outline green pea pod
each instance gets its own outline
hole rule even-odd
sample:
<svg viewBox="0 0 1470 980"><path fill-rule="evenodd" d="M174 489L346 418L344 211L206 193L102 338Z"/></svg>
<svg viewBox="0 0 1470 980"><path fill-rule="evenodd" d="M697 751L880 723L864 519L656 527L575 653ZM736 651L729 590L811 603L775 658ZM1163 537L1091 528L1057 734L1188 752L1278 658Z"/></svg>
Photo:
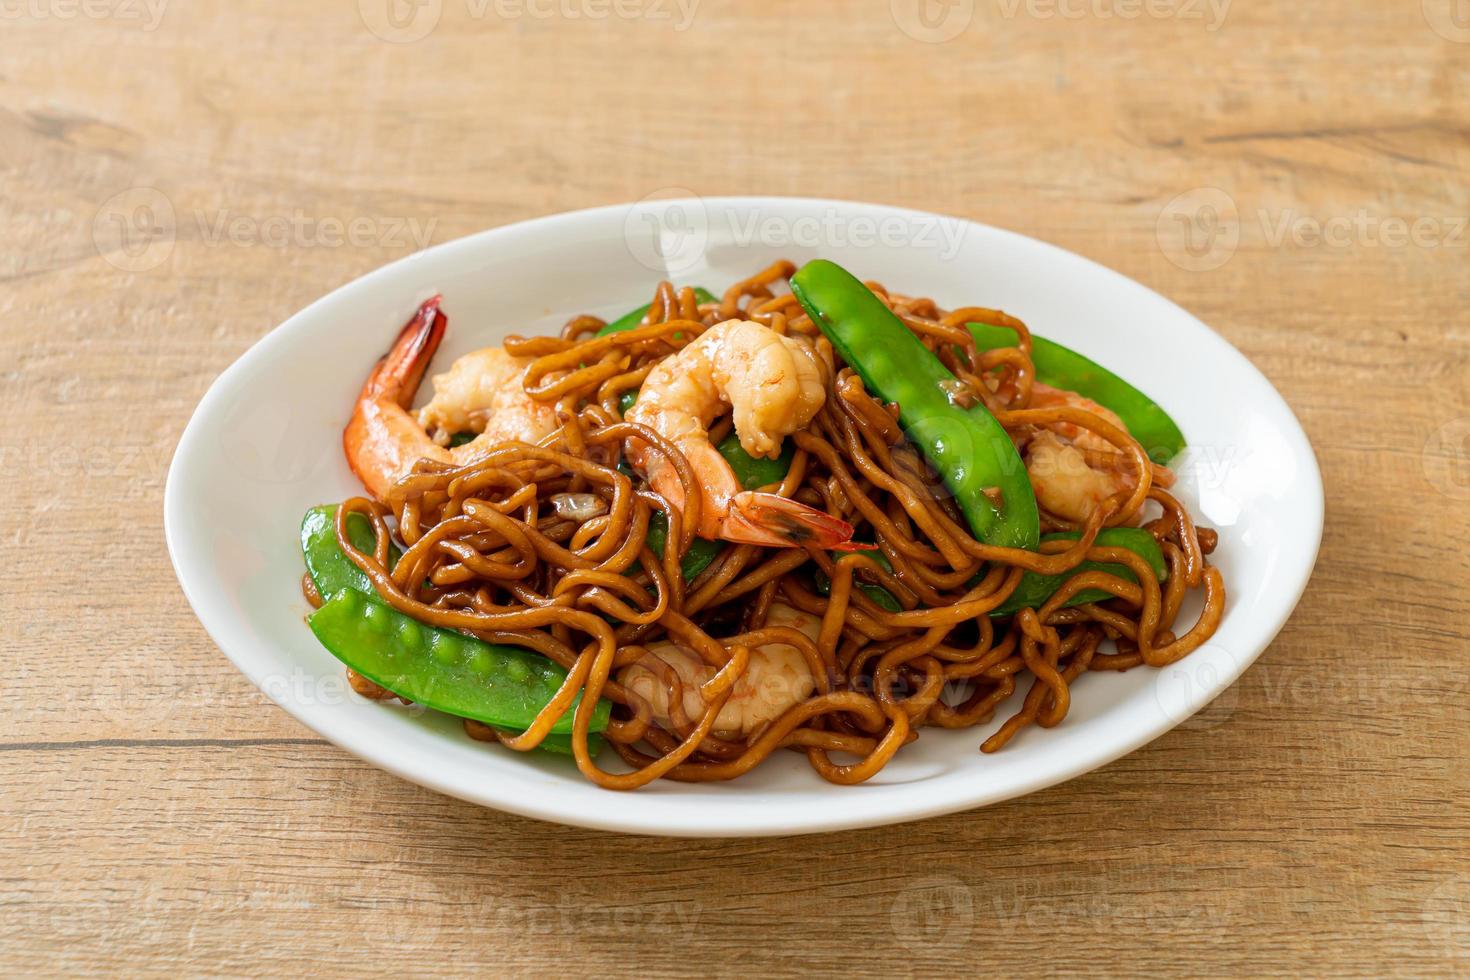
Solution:
<svg viewBox="0 0 1470 980"><path fill-rule="evenodd" d="M373 596L348 587L335 594L308 618L309 626L325 648L350 669L389 690L423 706L498 727L523 732L559 689L567 673L557 664L533 652L515 647L490 644L456 631L426 625L402 613ZM601 732L609 723L610 703L604 700L595 707L590 729ZM579 694L572 707L553 726L552 733L569 734Z"/></svg>
<svg viewBox="0 0 1470 980"><path fill-rule="evenodd" d="M725 547L723 542L695 537L681 562L681 571L686 582L691 581L707 568ZM663 556L669 529L667 517L661 510L654 513L650 519L646 542L655 555Z"/></svg>
<svg viewBox="0 0 1470 980"><path fill-rule="evenodd" d="M870 583L855 581L855 586L862 591L876 604L887 611L896 613L902 611L902 607L898 600L884 587ZM818 593L824 596L831 595L831 580L825 572L818 568L815 573L815 580ZM871 558L890 572L892 571L891 563L881 551L875 550L858 552Z"/></svg>
<svg viewBox="0 0 1470 980"><path fill-rule="evenodd" d="M369 579L340 549L335 535L335 517L338 505L325 505L308 510L303 520L301 533L304 561L318 591L323 596L334 596L345 589L352 589L373 597L375 591ZM360 551L371 552L375 546L371 523L365 516L355 513L348 516L347 527L349 538ZM556 734L548 737L537 747L558 754L571 754L570 735ZM390 542L390 569L397 561L402 552L397 545ZM594 736L589 742L590 749L595 755L601 748L601 738Z"/></svg>
<svg viewBox="0 0 1470 980"><path fill-rule="evenodd" d="M1084 561L1073 569L1055 575L1044 575L1025 571L1015 592L999 607L989 614L994 617L1010 616L1024 608L1038 609L1069 579L1084 571L1103 571L1136 583L1136 576L1122 564ZM1141 556L1149 563L1160 582L1167 581L1167 570L1161 548L1152 534L1141 528L1118 527L1101 530L1094 544L1099 547L1124 548ZM1072 606L1114 598L1112 594L1098 589L1089 589L1081 592L1063 605ZM1080 539L1080 531L1050 533L1042 537L1043 541Z"/></svg>
<svg viewBox="0 0 1470 980"><path fill-rule="evenodd" d="M301 541L305 565L320 596L329 597L347 587L371 594L375 591L369 579L339 548L335 530L335 518L338 506L334 504L311 508L305 514L301 527ZM358 550L370 554L374 551L375 539L371 522L361 513L352 513L347 520L347 531L350 540ZM390 570L401 554L400 548L390 542Z"/></svg>
<svg viewBox="0 0 1470 980"><path fill-rule="evenodd" d="M941 363L865 285L840 266L824 259L808 262L792 278L790 286L806 311L844 359L860 375L869 393L885 403L897 403L904 431L928 459L952 493L977 539L995 545L1035 550L1039 537L1039 519L1034 493L1017 450L1002 426L981 404L963 408L951 399L957 380ZM999 490L999 506L986 492Z"/></svg>
<svg viewBox="0 0 1470 980"><path fill-rule="evenodd" d="M732 433L717 444L716 449L730 466L737 480L744 490L754 490L780 483L788 473L795 454L794 446L788 443L784 445L778 458L753 457L744 451L736 434Z"/></svg>
<svg viewBox="0 0 1470 980"><path fill-rule="evenodd" d="M1156 463L1165 464L1185 448L1186 443L1182 432L1164 409L1126 381L1083 355L1045 338L1032 335L1032 359L1038 380L1050 386L1076 392L1111 410L1121 418L1128 430ZM1019 336L1009 327L972 323L967 325L980 350L1014 347Z"/></svg>

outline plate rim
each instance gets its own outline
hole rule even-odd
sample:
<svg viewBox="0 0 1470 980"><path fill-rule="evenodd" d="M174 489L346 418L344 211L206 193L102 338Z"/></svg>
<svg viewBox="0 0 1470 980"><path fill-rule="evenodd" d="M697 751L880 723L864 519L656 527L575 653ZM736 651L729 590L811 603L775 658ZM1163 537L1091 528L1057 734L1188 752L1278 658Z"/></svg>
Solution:
<svg viewBox="0 0 1470 980"><path fill-rule="evenodd" d="M1310 506L1312 552L1300 581L1275 623L1269 623L1256 650L1237 659L1213 687L1187 695L1150 724L1139 725L1125 737L1105 742L1102 751L1078 753L1066 763L1000 792L986 792L983 783L970 792L942 794L928 802L885 806L844 817L842 810L792 814L782 807L773 808L783 819L751 822L746 812L733 822L716 818L692 827L675 809L640 808L572 813L537 796L476 793L429 770L411 769L330 722L331 717L263 690L268 697L308 729L362 761L434 791L486 807L559 824L643 835L690 837L794 836L904 823L982 807L1042 790L1105 766L1169 732L1230 688L1274 641L1297 608L1319 558L1325 517L1324 489L1315 450L1291 406L1264 373L1217 331L1153 288L1085 256L1037 238L967 218L882 203L784 195L725 195L649 199L557 212L473 232L396 259L336 286L262 335L214 378L191 414L171 457L163 498L164 533L170 560L188 604L214 644L257 689L261 689L234 642L208 612L212 601L194 575L181 538L187 501L181 498L180 460L187 460L205 434L206 422L255 360L270 357L273 349L344 291L365 289L403 268L436 260L531 226L566 224L648 205L753 208L772 205L886 211L902 218L956 222L1001 239L1012 239L1085 264L1122 289L1140 290L1198 327L1252 373L1278 401L1291 428L1285 433L1297 443L1292 456L1304 465L1297 478L1311 481L1303 500ZM862 793L863 786L839 788L842 793Z"/></svg>

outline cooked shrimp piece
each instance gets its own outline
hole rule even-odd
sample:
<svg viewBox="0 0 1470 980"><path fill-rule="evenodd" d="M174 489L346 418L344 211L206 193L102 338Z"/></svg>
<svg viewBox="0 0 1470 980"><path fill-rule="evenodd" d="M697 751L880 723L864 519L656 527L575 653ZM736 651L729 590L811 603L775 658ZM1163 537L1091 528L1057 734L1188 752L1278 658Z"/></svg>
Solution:
<svg viewBox="0 0 1470 980"><path fill-rule="evenodd" d="M788 709L810 697L816 686L806 659L795 646L777 642L752 648L746 670L732 686L731 694L718 715L712 731L718 736L748 738L766 727ZM716 674L716 670L703 662L696 653L675 643L666 641L648 645L649 654L671 667L679 677L684 712L689 721L697 721L706 709L698 688ZM635 662L619 671L618 682L648 702L656 723L671 730L669 687L651 667ZM778 602L769 607L766 625L794 627L815 641L820 633L821 619Z"/></svg>
<svg viewBox="0 0 1470 980"><path fill-rule="evenodd" d="M752 456L777 457L784 437L807 426L825 402L827 369L810 345L751 321L733 320L712 326L682 350L658 363L647 377L626 420L649 427L673 443L689 461L699 479L701 494L699 536L773 547L794 547L810 542L824 548L838 547L850 540L853 529L846 522L798 502L771 494L743 490L729 466L710 441L708 429L715 419L730 409L741 446ZM658 493L682 511L685 490L675 470L643 440L629 439L628 457Z"/></svg>
<svg viewBox="0 0 1470 980"><path fill-rule="evenodd" d="M514 439L534 443L557 429L556 413L552 405L534 400L526 394L521 379L532 358L512 355L500 347L489 347L466 354L453 363L448 372L433 376L434 396L418 413L419 423L443 446L455 433L472 432L480 435L485 446Z"/></svg>
<svg viewBox="0 0 1470 980"><path fill-rule="evenodd" d="M1091 431L1069 422L1056 422L1041 429L1026 445L1025 463L1038 503L1047 511L1072 521L1084 522L1095 508L1110 498L1131 488L1134 477L1125 469L1093 466L1084 451L1118 453L1114 445ZM1038 382L1033 387L1030 408L1073 407L1092 413L1126 431L1126 426L1115 413L1096 402L1072 391L1054 388Z"/></svg>
<svg viewBox="0 0 1470 980"><path fill-rule="evenodd" d="M1093 509L1115 495L1128 491L1133 485L1133 479L1127 471L1093 467L1077 446L1064 441L1051 431L1042 429L1026 446L1025 464L1036 498L1042 508L1058 516L1081 523L1086 521Z"/></svg>
<svg viewBox="0 0 1470 980"><path fill-rule="evenodd" d="M456 464L468 463L496 443L517 439L533 443L555 429L555 409L535 404L521 387L519 369L512 370L517 359L496 348L476 352L458 360L448 373L434 379L446 384L417 419L408 411L428 365L443 338L447 323L437 296L422 305L366 380L342 439L349 466L373 497L383 502L393 484L423 458ZM436 442L425 429L425 422L436 427L445 439L454 432L467 430L481 433L473 441L451 449ZM483 369L491 373L483 380L477 379L474 372Z"/></svg>

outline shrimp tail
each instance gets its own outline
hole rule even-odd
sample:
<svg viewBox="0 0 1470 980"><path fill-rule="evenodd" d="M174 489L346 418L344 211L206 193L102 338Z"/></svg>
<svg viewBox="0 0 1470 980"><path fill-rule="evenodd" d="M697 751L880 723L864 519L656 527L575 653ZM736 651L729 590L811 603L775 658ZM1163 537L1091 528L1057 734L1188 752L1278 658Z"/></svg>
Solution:
<svg viewBox="0 0 1470 980"><path fill-rule="evenodd" d="M440 308L442 296L437 294L423 303L402 329L390 350L380 360L364 386L363 396L389 397L405 409L410 406L426 371L447 330L447 317Z"/></svg>
<svg viewBox="0 0 1470 980"><path fill-rule="evenodd" d="M390 350L381 358L365 382L342 438L348 466L374 497L382 501L397 474L417 457L431 453L435 449L406 413L447 328L447 316L439 309L442 297L437 295L424 302L401 330Z"/></svg>
<svg viewBox="0 0 1470 980"><path fill-rule="evenodd" d="M825 549L843 549L853 536L854 528L847 522L797 501L769 493L746 491L733 495L728 513L722 522L720 537L735 542L782 548L813 546Z"/></svg>

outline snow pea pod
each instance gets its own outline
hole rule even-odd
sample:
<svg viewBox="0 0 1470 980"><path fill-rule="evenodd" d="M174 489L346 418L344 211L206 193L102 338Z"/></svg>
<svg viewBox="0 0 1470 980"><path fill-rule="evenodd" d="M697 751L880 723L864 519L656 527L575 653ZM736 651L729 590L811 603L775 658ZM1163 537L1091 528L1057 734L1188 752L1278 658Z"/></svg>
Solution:
<svg viewBox="0 0 1470 980"><path fill-rule="evenodd" d="M341 551L336 538L335 523L337 504L314 507L307 511L301 524L301 542L305 564L319 595L329 597L347 587L371 594L375 591L368 577ZM347 532L352 544L360 551L370 555L374 552L375 538L371 522L362 513L351 513L347 519ZM396 563L401 552L397 545L390 543L389 569Z"/></svg>
<svg viewBox="0 0 1470 980"><path fill-rule="evenodd" d="M1073 569L1052 575L1044 575L1029 571L1025 572L1018 587L1004 603L989 614L993 617L1010 616L1024 608L1038 609L1072 577L1084 571L1103 571L1134 583L1138 580L1131 570L1121 564L1084 561ZM1160 546L1152 534L1141 528L1117 527L1100 530L1095 541L1095 547L1124 548L1137 554L1148 562L1160 582L1166 581L1168 572ZM1070 606L1112 599L1112 593L1090 588L1079 593L1063 605ZM1075 541L1082 535L1076 531L1050 533L1040 538L1043 542L1061 540Z"/></svg>
<svg viewBox="0 0 1470 980"><path fill-rule="evenodd" d="M1115 374L1081 354L1053 341L1032 334L1032 355L1037 380L1050 386L1075 392L1111 410L1121 418L1128 430L1155 462L1165 464L1185 448L1186 443L1182 432L1165 410L1142 392ZM1018 334L1009 327L972 323L967 325L980 351L1013 346L1018 342Z"/></svg>
<svg viewBox="0 0 1470 980"><path fill-rule="evenodd" d="M370 595L347 587L334 595L308 618L309 625L323 646L349 668L383 687L420 705L501 728L524 731L559 689L567 674L560 666L542 656L520 648L491 644L459 632L423 624ZM599 732L607 727L611 705L603 699L592 715L591 730ZM553 734L569 735L579 694L571 707L552 727Z"/></svg>
<svg viewBox="0 0 1470 980"><path fill-rule="evenodd" d="M723 542L695 537L681 560L682 574L686 582L691 581L707 568L723 550ZM656 556L663 557L668 535L668 519L662 511L657 511L651 516L645 541Z"/></svg>
<svg viewBox="0 0 1470 980"><path fill-rule="evenodd" d="M780 483L786 477L794 457L794 447L789 443L785 443L779 456L775 459L763 457L753 457L744 451L736 434L732 433L715 445L717 450L728 464L744 490L754 490Z"/></svg>
<svg viewBox="0 0 1470 980"><path fill-rule="evenodd" d="M894 613L903 611L900 603L887 589L879 585L854 580L854 585L863 592L879 607ZM818 568L815 572L815 581L818 594L825 596L831 595L831 579L825 572ZM884 553L876 549L858 552L871 558L888 571L892 571L891 564Z"/></svg>
<svg viewBox="0 0 1470 980"><path fill-rule="evenodd" d="M826 259L808 262L791 278L791 288L810 317L862 379L869 393L883 402L899 405L899 420L910 440L920 449L949 488L977 539L989 544L1034 550L1039 538L1039 519L1034 493L1014 443L996 419L981 405L962 407L954 401L958 381L885 304L851 273Z"/></svg>
<svg viewBox="0 0 1470 980"><path fill-rule="evenodd" d="M325 505L309 509L303 519L301 533L304 562L319 594L332 597L345 590L355 590L372 597L375 591L369 579L341 550L337 542L335 530L336 505ZM353 513L346 518L349 538L358 550L369 553L374 550L374 536L370 520L360 513ZM571 754L570 734L551 734L537 748L559 754ZM390 542L390 569L402 553L397 545ZM589 741L593 755L601 749L601 736L593 736ZM388 685L382 685L413 700L417 699ZM519 730L503 729L510 735L520 734Z"/></svg>

